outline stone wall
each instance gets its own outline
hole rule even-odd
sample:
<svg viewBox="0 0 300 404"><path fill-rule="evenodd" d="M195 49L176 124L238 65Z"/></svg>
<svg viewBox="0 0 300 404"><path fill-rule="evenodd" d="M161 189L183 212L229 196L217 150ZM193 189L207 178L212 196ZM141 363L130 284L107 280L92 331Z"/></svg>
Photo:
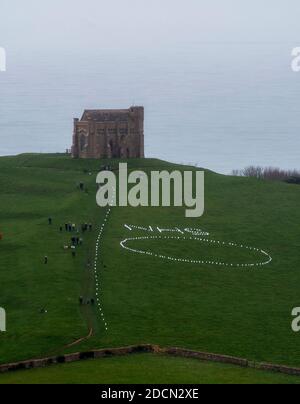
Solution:
<svg viewBox="0 0 300 404"><path fill-rule="evenodd" d="M115 356L122 356L141 353L148 353L166 355L188 358L193 358L197 360L215 362L229 364L247 368L253 368L260 370L275 372L296 376L300 376L300 368L291 367L264 363L258 363L258 364L250 362L246 359L223 355L204 352L200 352L181 348L172 347L164 348L157 345L148 345L138 345L126 347L115 348L96 350L50 357L0 365L0 373L37 368L43 368L51 365L76 362L82 360L97 359Z"/></svg>

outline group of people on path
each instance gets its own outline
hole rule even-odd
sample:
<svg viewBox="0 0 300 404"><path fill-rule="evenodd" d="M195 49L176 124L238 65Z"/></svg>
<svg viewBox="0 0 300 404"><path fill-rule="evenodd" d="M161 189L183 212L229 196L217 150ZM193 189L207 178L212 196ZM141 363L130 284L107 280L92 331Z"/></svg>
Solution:
<svg viewBox="0 0 300 404"><path fill-rule="evenodd" d="M84 223L79 226L81 227L79 227L74 223L65 223L64 227L61 225L60 228L60 232L62 233L64 228L66 232L72 233L73 232L79 233L80 231L83 233L89 230L90 231L92 231L93 227L91 223ZM52 223L52 219L51 218L51 222L49 218L49 225L53 224Z"/></svg>
<svg viewBox="0 0 300 404"><path fill-rule="evenodd" d="M61 234L65 228L65 232L72 233L76 233L76 235L72 235L70 239L70 243L69 245L65 245L62 247L66 250L70 249L71 251L72 257L75 258L76 256L76 248L83 245L83 238L79 236L80 232L83 234L88 231L92 232L93 228L93 227L92 223L83 223L79 226L75 223L69 222L64 225L60 225L59 229ZM53 226L53 218L49 216L48 221L49 226ZM47 265L49 261L48 256L44 256L44 264Z"/></svg>
<svg viewBox="0 0 300 404"><path fill-rule="evenodd" d="M72 256L75 258L76 256L76 247L83 245L83 238L79 236L80 232L83 234L88 231L92 233L93 227L92 223L83 223L79 226L76 225L76 223L69 222L64 225L60 225L59 230L62 234L64 230L69 233L77 233L71 236L69 245L65 245L63 249L71 249ZM95 298L85 298L81 295L79 298L79 305L95 305ZM81 182L79 185L79 190L88 192L85 185ZM48 216L48 222L49 226L53 226L53 218ZM47 265L49 261L48 255L44 255L44 264ZM40 313L43 314L47 313L46 307L45 309L44 307L40 309ZM0 234L0 235L2 239L2 234Z"/></svg>
<svg viewBox="0 0 300 404"><path fill-rule="evenodd" d="M94 298L83 299L85 298L82 296L80 296L79 299L79 303L81 306L84 305L95 305L95 301Z"/></svg>
<svg viewBox="0 0 300 404"><path fill-rule="evenodd" d="M78 246L83 244L83 239L80 237L76 236L72 236L71 239L71 245L74 246Z"/></svg>

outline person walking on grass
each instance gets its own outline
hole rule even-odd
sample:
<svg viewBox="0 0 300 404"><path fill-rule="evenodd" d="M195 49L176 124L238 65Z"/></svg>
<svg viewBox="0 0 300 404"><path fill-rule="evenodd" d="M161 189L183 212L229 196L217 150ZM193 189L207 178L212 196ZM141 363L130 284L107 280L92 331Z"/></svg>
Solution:
<svg viewBox="0 0 300 404"><path fill-rule="evenodd" d="M72 245L71 248L72 253L72 257L75 258L76 256L76 249L75 245Z"/></svg>
<svg viewBox="0 0 300 404"><path fill-rule="evenodd" d="M48 258L46 255L44 258L44 264L47 265L48 263Z"/></svg>
<svg viewBox="0 0 300 404"><path fill-rule="evenodd" d="M52 219L50 216L48 219L48 224L51 225L52 225Z"/></svg>

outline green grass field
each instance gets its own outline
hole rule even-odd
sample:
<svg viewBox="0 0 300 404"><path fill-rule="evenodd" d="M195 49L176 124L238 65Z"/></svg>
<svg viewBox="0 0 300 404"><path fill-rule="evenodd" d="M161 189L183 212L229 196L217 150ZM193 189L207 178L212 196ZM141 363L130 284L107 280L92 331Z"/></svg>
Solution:
<svg viewBox="0 0 300 404"><path fill-rule="evenodd" d="M0 378L0 384L225 384L292 384L300 384L300 378L296 377L261 371L253 369L245 369L235 366L204 362L192 359L168 357L143 354L116 358L118 357L94 360L62 365L58 365L43 369L37 369L4 374Z"/></svg>
<svg viewBox="0 0 300 404"><path fill-rule="evenodd" d="M68 351L146 343L183 347L242 357L255 361L300 366L300 336L291 331L291 309L300 305L299 285L300 281L299 249L300 245L299 211L300 187L288 184L225 176L206 171L205 190L206 207L204 216L198 219L186 219L183 208L113 208L103 235L97 271L99 276L101 305L108 325L107 332L97 307L85 306L81 308L78 303L78 296L95 297L95 282L93 267L87 265L94 260L96 239L106 211L95 204L96 187L95 179L101 165L105 163L93 160L74 160L63 155L23 155L0 158L0 231L5 235L0 244L0 307L6 308L8 319L6 333L0 334L0 362L4 363ZM129 231L124 224L168 228L199 228L209 233L209 238L227 243L217 247L204 242L188 240L139 240L128 243L129 247L183 259L207 260L247 264L257 262L264 258L260 253L242 248L228 247L227 242L266 250L274 260L264 267L228 267L163 260L157 257L135 253L121 248L120 242L129 237L142 237L148 234L140 230ZM69 221L74 223L93 222L93 231L85 234L83 246L79 248L75 260L63 246L69 242L70 234L59 232L59 226ZM156 169L185 169L159 160L130 160L130 168L147 170ZM87 334L90 324L94 330L93 337L75 347L66 349L66 345ZM81 180L87 185L88 193L79 191L77 185ZM48 216L53 217L53 226L48 225ZM49 265L44 265L44 255L49 257ZM47 313L41 314L40 309L46 307ZM118 161L111 163L117 168ZM82 367L76 364L73 369Z"/></svg>

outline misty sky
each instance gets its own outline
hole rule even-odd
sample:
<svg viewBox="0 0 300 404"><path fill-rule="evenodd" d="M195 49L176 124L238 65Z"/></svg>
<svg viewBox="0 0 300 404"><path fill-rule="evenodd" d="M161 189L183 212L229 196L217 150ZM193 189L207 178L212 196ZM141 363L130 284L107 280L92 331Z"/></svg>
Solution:
<svg viewBox="0 0 300 404"><path fill-rule="evenodd" d="M285 42L300 43L299 20L300 0L144 0L43 0L0 0L0 45L13 53L24 50L58 51L62 50L94 52L107 48L121 48L131 50L145 46L157 48L201 41L215 41L219 42L234 41Z"/></svg>
<svg viewBox="0 0 300 404"><path fill-rule="evenodd" d="M291 71L291 49L300 46L300 0L63 0L0 0L0 47L5 47L7 55L7 72L0 75L0 155L27 152L50 152L63 151L70 146L73 117L80 117L84 108L126 108L133 104L145 105L146 155L173 161L199 163L206 167L227 173L234 168L241 168L249 164L280 166L284 168L299 168L299 138L300 128L299 113L300 75Z"/></svg>

